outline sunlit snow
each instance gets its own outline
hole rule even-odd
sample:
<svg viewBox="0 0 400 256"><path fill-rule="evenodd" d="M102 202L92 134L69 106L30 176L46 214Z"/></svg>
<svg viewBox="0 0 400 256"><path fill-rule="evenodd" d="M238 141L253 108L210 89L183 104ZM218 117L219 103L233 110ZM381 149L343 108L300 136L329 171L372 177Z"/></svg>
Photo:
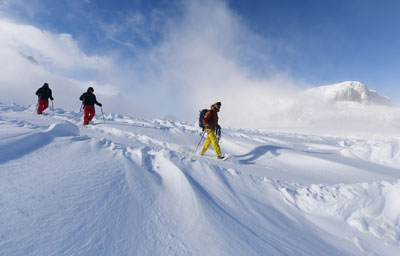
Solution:
<svg viewBox="0 0 400 256"><path fill-rule="evenodd" d="M195 124L156 119L147 120L106 113L104 122L100 115L88 126L82 126L82 113L65 111L61 109L47 110L43 116L35 115L35 106L0 105L0 255L270 255L400 255L400 139L396 138L328 136L222 128L221 150L230 156L226 161L200 157L193 152L200 138L200 129ZM211 147L207 154L211 157L214 153Z"/></svg>

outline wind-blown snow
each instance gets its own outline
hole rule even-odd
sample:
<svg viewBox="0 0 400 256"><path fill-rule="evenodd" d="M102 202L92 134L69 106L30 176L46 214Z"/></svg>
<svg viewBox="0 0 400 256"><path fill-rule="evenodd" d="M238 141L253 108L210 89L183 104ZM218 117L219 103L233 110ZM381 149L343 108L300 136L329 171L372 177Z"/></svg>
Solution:
<svg viewBox="0 0 400 256"><path fill-rule="evenodd" d="M360 82L356 81L349 81L340 83L326 86L322 86L314 88L309 89L308 92L315 95L319 96L319 97L333 101L344 101L355 102L366 105L392 105L391 100L387 97L379 95L375 90L371 90L366 86Z"/></svg>
<svg viewBox="0 0 400 256"><path fill-rule="evenodd" d="M277 112L271 120L265 119L269 121L264 127L278 131L296 132L337 136L350 136L354 135L361 136L369 136L373 135L377 136L398 137L400 125L400 108L391 105L390 99L380 95L359 82L345 82L328 86L315 87L298 93L292 100L286 101L283 108L276 107L262 111L258 111L261 113Z"/></svg>
<svg viewBox="0 0 400 256"><path fill-rule="evenodd" d="M397 255L400 250L400 208L398 204L400 192L399 138L349 138L244 130L223 129L221 149L230 155L228 160L222 161L201 157L193 153L200 138L200 129L192 124L162 120L146 120L111 114L105 114L105 122L98 116L90 126L82 126L82 113L55 109L54 116L50 110L44 116L36 116L34 106L0 105L0 255L320 255ZM214 156L211 148L206 154Z"/></svg>

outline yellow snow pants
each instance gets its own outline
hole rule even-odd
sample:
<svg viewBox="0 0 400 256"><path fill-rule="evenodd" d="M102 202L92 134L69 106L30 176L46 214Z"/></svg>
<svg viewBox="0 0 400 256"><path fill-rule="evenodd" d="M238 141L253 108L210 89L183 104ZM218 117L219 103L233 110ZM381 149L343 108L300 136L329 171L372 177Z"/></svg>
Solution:
<svg viewBox="0 0 400 256"><path fill-rule="evenodd" d="M210 144L211 143L217 157L218 156L221 154L221 150L215 133L215 130L211 129L206 129L207 135L207 136L201 151L201 154L204 154L207 150L209 148Z"/></svg>

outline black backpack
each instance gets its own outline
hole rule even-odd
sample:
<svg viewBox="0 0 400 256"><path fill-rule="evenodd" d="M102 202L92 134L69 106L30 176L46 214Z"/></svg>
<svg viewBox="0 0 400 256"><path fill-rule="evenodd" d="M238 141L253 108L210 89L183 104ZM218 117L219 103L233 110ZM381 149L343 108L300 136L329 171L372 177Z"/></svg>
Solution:
<svg viewBox="0 0 400 256"><path fill-rule="evenodd" d="M199 126L202 128L204 128L203 120L205 115L209 110L207 109L203 109L200 111L199 118Z"/></svg>

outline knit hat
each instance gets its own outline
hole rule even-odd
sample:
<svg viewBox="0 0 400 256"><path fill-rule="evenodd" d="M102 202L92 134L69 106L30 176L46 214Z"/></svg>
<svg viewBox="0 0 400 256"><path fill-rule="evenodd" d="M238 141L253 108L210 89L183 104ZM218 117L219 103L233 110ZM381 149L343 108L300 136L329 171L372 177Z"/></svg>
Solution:
<svg viewBox="0 0 400 256"><path fill-rule="evenodd" d="M87 92L91 91L94 92L94 91L93 87L89 87L87 90Z"/></svg>
<svg viewBox="0 0 400 256"><path fill-rule="evenodd" d="M221 107L221 102L216 102L212 105L215 107Z"/></svg>

